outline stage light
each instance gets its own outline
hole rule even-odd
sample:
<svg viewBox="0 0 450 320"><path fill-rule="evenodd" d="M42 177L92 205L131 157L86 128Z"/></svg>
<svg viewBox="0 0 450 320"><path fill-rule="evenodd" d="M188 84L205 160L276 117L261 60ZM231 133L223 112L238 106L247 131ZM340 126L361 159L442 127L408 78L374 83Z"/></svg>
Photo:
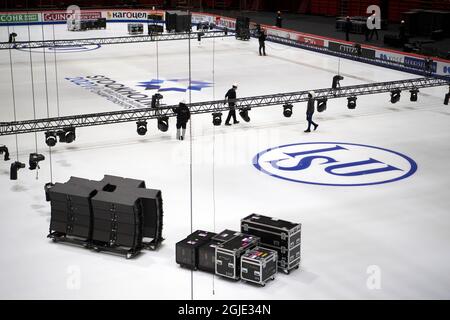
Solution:
<svg viewBox="0 0 450 320"><path fill-rule="evenodd" d="M25 164L18 161L15 161L15 162L11 164L10 173L10 180L17 180L18 174L18 170L24 168L25 168Z"/></svg>
<svg viewBox="0 0 450 320"><path fill-rule="evenodd" d="M357 104L356 101L357 101L357 97L348 97L347 100L348 100L348 104L347 105L348 109L355 109Z"/></svg>
<svg viewBox="0 0 450 320"><path fill-rule="evenodd" d="M317 111L320 112L324 112L327 108L327 100L329 99L325 98L320 98L322 99L317 99Z"/></svg>
<svg viewBox="0 0 450 320"><path fill-rule="evenodd" d="M410 100L412 102L417 102L418 100L418 94L419 90L415 88L411 90L410 91L410 95L411 93Z"/></svg>
<svg viewBox="0 0 450 320"><path fill-rule="evenodd" d="M248 114L248 112L252 109L248 107L246 107L242 108L239 112L239 114L244 121L246 122L250 122L251 119L250 118Z"/></svg>
<svg viewBox="0 0 450 320"><path fill-rule="evenodd" d="M147 121L143 120L136 122L137 126L137 131L138 135L142 136L146 134L147 132Z"/></svg>
<svg viewBox="0 0 450 320"><path fill-rule="evenodd" d="M198 32L197 34L197 38L198 42L201 42L202 38L203 35L204 37L204 33L202 32Z"/></svg>
<svg viewBox="0 0 450 320"><path fill-rule="evenodd" d="M41 154L33 153L32 152L29 156L29 169L31 170L35 170L36 168L40 168L39 166L39 162L45 160L45 156Z"/></svg>
<svg viewBox="0 0 450 320"><path fill-rule="evenodd" d="M167 116L163 116L158 118L158 129L163 132L167 132L169 127L169 118Z"/></svg>
<svg viewBox="0 0 450 320"><path fill-rule="evenodd" d="M54 147L56 145L57 141L57 136L55 132L54 131L50 131L45 133L45 140L46 144L50 147Z"/></svg>
<svg viewBox="0 0 450 320"><path fill-rule="evenodd" d="M65 128L61 130L57 131L57 133L56 133L59 138L59 142L62 143L71 143L76 140L75 127L68 127L70 128Z"/></svg>
<svg viewBox="0 0 450 320"><path fill-rule="evenodd" d="M391 103L394 104L400 101L401 94L401 90L397 89L392 91L391 92Z"/></svg>
<svg viewBox="0 0 450 320"><path fill-rule="evenodd" d="M283 106L283 115L288 118L292 116L293 110L292 112L293 106L292 104L287 104Z"/></svg>
<svg viewBox="0 0 450 320"><path fill-rule="evenodd" d="M220 113L212 113L213 119L213 125L216 126L220 126L222 122L222 113L218 112Z"/></svg>
<svg viewBox="0 0 450 320"><path fill-rule="evenodd" d="M340 85L340 81L344 79L344 77L340 75L335 75L333 78L332 85L332 89L336 90L337 89L341 87Z"/></svg>
<svg viewBox="0 0 450 320"><path fill-rule="evenodd" d="M0 146L0 155L4 153L4 161L9 161L10 159L9 154L10 156L8 148L4 145L2 146Z"/></svg>
<svg viewBox="0 0 450 320"><path fill-rule="evenodd" d="M163 95L162 95L158 93L157 93L152 96L151 106L152 108L156 108L160 106L160 100L163 99Z"/></svg>

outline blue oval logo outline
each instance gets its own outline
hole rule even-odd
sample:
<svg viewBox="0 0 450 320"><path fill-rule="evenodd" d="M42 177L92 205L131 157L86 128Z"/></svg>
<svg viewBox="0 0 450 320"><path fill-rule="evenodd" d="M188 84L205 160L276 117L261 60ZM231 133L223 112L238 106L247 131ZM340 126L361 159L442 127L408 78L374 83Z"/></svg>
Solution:
<svg viewBox="0 0 450 320"><path fill-rule="evenodd" d="M82 46L65 46L47 47L45 48L47 53L54 53L56 50L56 53L77 53L93 51L101 48L100 44L87 45L92 47L91 48L87 48ZM34 53L42 53L42 48L33 48L32 51ZM18 47L14 48L19 51L22 51L29 52L30 50L26 48L16 48Z"/></svg>
<svg viewBox="0 0 450 320"><path fill-rule="evenodd" d="M273 177L292 182L307 184L311 185L330 186L350 187L359 186L367 186L383 184L390 183L405 179L413 175L418 170L418 166L416 162L410 157L398 152L384 148L361 144L352 143L332 142L308 142L306 143L298 143L283 145L267 149L263 151L258 153L253 159L253 165L257 170L266 174ZM403 175L399 177L388 180L377 182L366 183L356 184L343 184L321 183L305 181L297 180L285 177L280 176L276 174L271 173L261 167L258 160L263 155L273 150L299 145L309 145L312 144L339 144L346 145L363 147L380 150L397 155L408 161L411 167L409 171Z"/></svg>

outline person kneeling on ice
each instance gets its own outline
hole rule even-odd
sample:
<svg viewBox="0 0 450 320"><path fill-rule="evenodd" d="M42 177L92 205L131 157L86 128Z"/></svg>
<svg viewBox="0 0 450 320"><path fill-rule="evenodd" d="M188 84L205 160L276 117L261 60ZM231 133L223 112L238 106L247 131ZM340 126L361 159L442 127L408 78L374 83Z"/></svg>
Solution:
<svg viewBox="0 0 450 320"><path fill-rule="evenodd" d="M311 125L315 126L314 127L314 130L316 130L319 125L314 122L313 122L312 118L315 110L315 101L314 97L315 95L314 91L310 91L308 94L308 100L307 105L306 118L308 122L308 128L303 132L311 132Z"/></svg>
<svg viewBox="0 0 450 320"><path fill-rule="evenodd" d="M186 129L187 122L189 121L190 117L190 111L184 100L178 104L180 105L179 106L173 109L173 110L177 117L176 128L177 128L177 132L176 136L178 140L184 140Z"/></svg>

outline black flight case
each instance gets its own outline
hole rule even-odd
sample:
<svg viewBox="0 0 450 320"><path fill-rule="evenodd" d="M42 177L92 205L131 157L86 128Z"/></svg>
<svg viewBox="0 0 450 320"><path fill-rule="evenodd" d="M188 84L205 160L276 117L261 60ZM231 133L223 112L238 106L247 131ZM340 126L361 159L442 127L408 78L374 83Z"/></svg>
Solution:
<svg viewBox="0 0 450 320"><path fill-rule="evenodd" d="M227 241L220 245L215 248L216 263L215 268L215 272L217 275L226 277L237 280L240 278L240 259L243 254L248 250L253 248L259 244L260 238L246 234L238 233L232 239Z"/></svg>
<svg viewBox="0 0 450 320"><path fill-rule="evenodd" d="M249 234L261 238L261 246L276 250L278 253L278 268L288 275L291 270L299 268L301 257L301 223L294 223L265 216L256 214L252 214L241 220L241 232Z"/></svg>
<svg viewBox="0 0 450 320"><path fill-rule="evenodd" d="M257 247L244 254L241 258L241 279L245 281L256 283L263 286L270 280L274 280L277 272L278 256L277 252L273 250L261 247Z"/></svg>

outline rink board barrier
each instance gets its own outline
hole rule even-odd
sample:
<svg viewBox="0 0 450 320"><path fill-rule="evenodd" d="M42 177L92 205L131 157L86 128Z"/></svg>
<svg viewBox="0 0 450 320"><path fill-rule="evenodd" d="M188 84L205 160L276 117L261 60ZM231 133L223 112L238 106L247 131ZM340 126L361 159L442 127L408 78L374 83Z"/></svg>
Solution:
<svg viewBox="0 0 450 320"><path fill-rule="evenodd" d="M322 47L339 52L340 51L348 53L354 50L352 42L304 33L292 30L266 25L260 25L266 29L268 34L282 38L294 40L300 43ZM68 16L66 11L55 10L57 11L27 12L4 12L0 13L0 26L14 25L41 24L62 24L66 23ZM152 14L161 14L164 16L165 11L159 10L136 10L86 10L81 12L82 19L89 19L106 18L108 22L117 22L121 23L134 22L145 23L149 22L148 16ZM371 46L362 44L364 57L373 57L382 60L398 62L417 67L419 69L424 65L426 56ZM222 28L235 29L235 19L206 13L200 13L192 12L192 21L195 25L199 22L211 22ZM433 58L433 73L442 76L450 76L450 61L439 58Z"/></svg>

